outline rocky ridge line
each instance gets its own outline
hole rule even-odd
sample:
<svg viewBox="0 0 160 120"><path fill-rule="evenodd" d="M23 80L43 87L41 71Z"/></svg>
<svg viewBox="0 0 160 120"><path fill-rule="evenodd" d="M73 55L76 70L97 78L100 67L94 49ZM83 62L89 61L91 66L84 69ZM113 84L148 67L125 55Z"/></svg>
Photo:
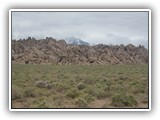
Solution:
<svg viewBox="0 0 160 120"><path fill-rule="evenodd" d="M49 37L45 37L47 38L42 40L37 40L33 38L28 37L28 39L18 40L12 40L12 63L25 64L147 64L148 62L148 51L145 47L140 45L136 47L135 45L130 44L126 46L122 45L123 44L119 45L112 46L101 44L93 46L81 45L72 45L68 44L63 40L57 40L53 38Z"/></svg>

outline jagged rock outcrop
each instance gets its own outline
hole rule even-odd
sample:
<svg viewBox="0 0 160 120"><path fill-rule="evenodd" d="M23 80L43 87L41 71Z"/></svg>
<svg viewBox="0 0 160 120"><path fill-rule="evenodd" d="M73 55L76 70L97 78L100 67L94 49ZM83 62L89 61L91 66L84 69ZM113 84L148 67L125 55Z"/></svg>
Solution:
<svg viewBox="0 0 160 120"><path fill-rule="evenodd" d="M130 44L126 46L122 45L110 46L101 44L93 46L81 45L72 45L68 44L63 40L57 40L50 37L45 38L47 39L36 40L29 37L28 39L18 40L12 40L12 62L14 63L27 64L147 64L148 62L148 51L145 47L141 46L135 47L134 45Z"/></svg>

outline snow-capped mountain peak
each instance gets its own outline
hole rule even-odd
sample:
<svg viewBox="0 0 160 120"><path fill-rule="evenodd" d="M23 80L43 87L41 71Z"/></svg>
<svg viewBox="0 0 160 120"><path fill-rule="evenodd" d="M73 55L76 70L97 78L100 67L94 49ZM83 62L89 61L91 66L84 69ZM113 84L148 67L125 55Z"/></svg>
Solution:
<svg viewBox="0 0 160 120"><path fill-rule="evenodd" d="M81 45L88 45L90 44L80 39L73 37L69 37L71 38L66 38L65 40L67 43L68 44Z"/></svg>

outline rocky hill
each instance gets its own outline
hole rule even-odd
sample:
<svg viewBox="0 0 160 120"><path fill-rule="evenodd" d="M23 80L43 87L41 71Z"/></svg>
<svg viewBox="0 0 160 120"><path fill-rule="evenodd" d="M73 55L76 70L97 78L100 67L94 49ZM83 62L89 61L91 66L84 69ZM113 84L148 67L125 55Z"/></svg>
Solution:
<svg viewBox="0 0 160 120"><path fill-rule="evenodd" d="M12 40L12 63L29 64L147 64L148 62L148 51L145 47L141 46L136 47L131 44L130 44L126 46L122 45L110 46L101 44L93 46L83 45L76 45L68 44L63 40L57 40L50 37L46 37L46 39L40 40L36 40L33 38L28 37L30 38L26 39L20 40Z"/></svg>

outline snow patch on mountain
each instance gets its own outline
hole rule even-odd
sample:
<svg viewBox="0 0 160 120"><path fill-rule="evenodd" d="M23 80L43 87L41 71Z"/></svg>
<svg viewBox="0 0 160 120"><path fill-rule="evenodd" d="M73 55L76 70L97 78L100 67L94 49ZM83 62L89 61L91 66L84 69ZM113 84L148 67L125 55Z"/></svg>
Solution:
<svg viewBox="0 0 160 120"><path fill-rule="evenodd" d="M64 40L68 43L67 44L80 45L90 45L90 44L80 39L73 37L69 37L71 38L67 38Z"/></svg>

